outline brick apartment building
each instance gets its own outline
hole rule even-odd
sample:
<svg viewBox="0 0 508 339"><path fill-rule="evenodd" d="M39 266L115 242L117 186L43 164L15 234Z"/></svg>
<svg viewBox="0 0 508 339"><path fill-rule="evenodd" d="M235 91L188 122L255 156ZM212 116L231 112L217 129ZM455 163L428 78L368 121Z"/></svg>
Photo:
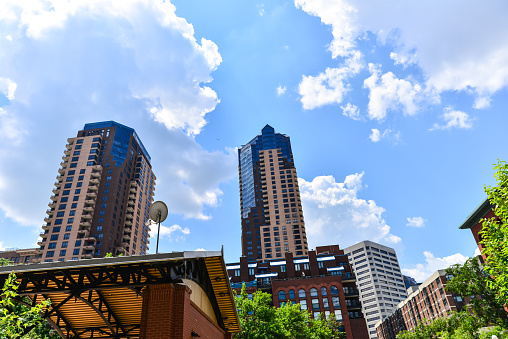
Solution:
<svg viewBox="0 0 508 339"><path fill-rule="evenodd" d="M38 258L39 252L38 248L20 249L15 248L11 249L7 249L4 251L0 251L0 258L4 258L8 260L14 264L27 264L31 263Z"/></svg>
<svg viewBox="0 0 508 339"><path fill-rule="evenodd" d="M494 207L487 198L467 217L467 218L462 224L459 228L462 229L470 229L478 246L478 247L482 254L484 260L487 258L483 254L483 245L480 245L481 237L479 233L482 228L482 220L485 218L489 219L496 216L494 213Z"/></svg>
<svg viewBox="0 0 508 339"><path fill-rule="evenodd" d="M244 282L249 297L258 290L271 293L274 306L279 307L284 303L300 304L302 308L308 310L315 319L321 312L327 317L332 313L340 323L341 329L346 332L348 339L368 339L368 335L365 320L363 316L356 286L356 279L353 273L347 257L338 245L317 247L315 251L309 251L307 256L294 257L292 253L285 253L285 258L263 261L249 262L247 257L241 257L239 263L227 263L227 269L233 289L239 293Z"/></svg>
<svg viewBox="0 0 508 339"><path fill-rule="evenodd" d="M418 286L411 286L408 290L409 296L405 300L398 304L395 310L386 318L376 324L377 335L379 339L395 339L397 334L404 330L413 330L422 319L427 319L431 320L449 315L453 311L460 311L465 304L462 296L446 292L444 288L446 284L452 277L446 275L446 270L438 270L433 274L424 282Z"/></svg>

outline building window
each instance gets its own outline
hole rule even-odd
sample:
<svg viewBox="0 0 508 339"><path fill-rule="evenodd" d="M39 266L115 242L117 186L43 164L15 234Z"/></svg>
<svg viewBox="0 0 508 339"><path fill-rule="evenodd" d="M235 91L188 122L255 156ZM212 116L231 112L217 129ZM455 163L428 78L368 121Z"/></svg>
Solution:
<svg viewBox="0 0 508 339"><path fill-rule="evenodd" d="M304 270L309 270L309 263L304 263Z"/></svg>
<svg viewBox="0 0 508 339"><path fill-rule="evenodd" d="M311 287L310 292L311 297L316 297L318 296L318 292L316 288L312 288Z"/></svg>
<svg viewBox="0 0 508 339"><path fill-rule="evenodd" d="M255 269L253 268L249 268L249 275L255 275ZM251 254L253 253L251 252L250 252Z"/></svg>
<svg viewBox="0 0 508 339"><path fill-rule="evenodd" d="M281 272L286 272L286 265L281 265Z"/></svg>
<svg viewBox="0 0 508 339"><path fill-rule="evenodd" d="M53 257L54 255L54 251L47 251L46 253L46 257Z"/></svg>
<svg viewBox="0 0 508 339"><path fill-rule="evenodd" d="M75 247L80 247L81 245L81 240L76 240L75 245Z"/></svg>
<svg viewBox="0 0 508 339"><path fill-rule="evenodd" d="M50 241L54 241L58 240L58 236L60 235L57 234L53 234L55 235L51 235Z"/></svg>
<svg viewBox="0 0 508 339"><path fill-rule="evenodd" d="M331 295L338 295L338 290L336 286L332 286L330 287L331 293Z"/></svg>
<svg viewBox="0 0 508 339"><path fill-rule="evenodd" d="M70 238L70 234L69 233L65 233L67 234L64 234L64 240L68 240Z"/></svg>
<svg viewBox="0 0 508 339"><path fill-rule="evenodd" d="M279 300L285 300L286 298L285 292L284 291L280 291L279 290L278 295Z"/></svg>
<svg viewBox="0 0 508 339"><path fill-rule="evenodd" d="M325 310L328 309L329 309L329 302L328 298L323 298L323 305Z"/></svg>
<svg viewBox="0 0 508 339"><path fill-rule="evenodd" d="M327 296L327 291L326 287L322 287L321 290L321 295L323 296Z"/></svg>
<svg viewBox="0 0 508 339"><path fill-rule="evenodd" d="M61 248L67 248L68 246L68 241L64 241L63 243L62 241Z"/></svg>
<svg viewBox="0 0 508 339"><path fill-rule="evenodd" d="M239 277L240 275L240 269L235 269L234 272L235 277Z"/></svg>
<svg viewBox="0 0 508 339"><path fill-rule="evenodd" d="M300 264L295 264L295 271L300 271Z"/></svg>
<svg viewBox="0 0 508 339"><path fill-rule="evenodd" d="M334 308L336 309L340 308L340 302L339 297L332 297L332 303Z"/></svg>
<svg viewBox="0 0 508 339"><path fill-rule="evenodd" d="M320 299L314 298L312 300L312 306L313 310L318 310L320 309L319 300Z"/></svg>
<svg viewBox="0 0 508 339"><path fill-rule="evenodd" d="M73 250L73 255L79 255L80 249L78 248Z"/></svg>
<svg viewBox="0 0 508 339"><path fill-rule="evenodd" d="M306 293L304 289L299 289L299 298L306 298Z"/></svg>
<svg viewBox="0 0 508 339"><path fill-rule="evenodd" d="M48 246L49 249L55 249L56 247L56 243L50 243Z"/></svg>
<svg viewBox="0 0 508 339"><path fill-rule="evenodd" d="M302 310L307 310L307 300L303 299L299 301L300 305Z"/></svg>
<svg viewBox="0 0 508 339"><path fill-rule="evenodd" d="M66 254L66 250L61 250L60 252L60 256L65 256Z"/></svg>
<svg viewBox="0 0 508 339"><path fill-rule="evenodd" d="M289 290L289 298L291 299L295 299L295 294L294 290L290 289L292 290Z"/></svg>

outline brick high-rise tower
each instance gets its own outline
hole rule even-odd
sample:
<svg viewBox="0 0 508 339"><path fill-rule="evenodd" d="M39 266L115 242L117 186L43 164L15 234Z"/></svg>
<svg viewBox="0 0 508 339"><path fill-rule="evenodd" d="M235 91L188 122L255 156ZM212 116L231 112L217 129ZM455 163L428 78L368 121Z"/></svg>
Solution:
<svg viewBox="0 0 508 339"><path fill-rule="evenodd" d="M248 143L238 150L239 163L242 228L242 255L248 257L248 261L263 260L273 258L284 258L284 252L291 252L295 256L304 256L308 254L308 248L297 176L289 137L275 132L271 126L267 125L262 129L262 134L257 136Z"/></svg>
<svg viewBox="0 0 508 339"><path fill-rule="evenodd" d="M53 261L74 260L104 256L108 253L130 255L146 254L148 247L149 228L145 225L153 198L155 186L155 177L151 168L150 157L134 130L112 121L86 124L76 137L68 140L55 186L43 228L44 232L39 236L43 239L39 243L41 256L39 260L48 262Z"/></svg>

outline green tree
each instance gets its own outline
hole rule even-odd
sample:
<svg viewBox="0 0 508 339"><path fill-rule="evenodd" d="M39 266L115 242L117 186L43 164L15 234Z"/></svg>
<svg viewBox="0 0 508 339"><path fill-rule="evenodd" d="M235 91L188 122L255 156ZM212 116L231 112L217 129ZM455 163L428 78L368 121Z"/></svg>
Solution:
<svg viewBox="0 0 508 339"><path fill-rule="evenodd" d="M345 338L344 333L337 330L337 321L332 317L325 319L321 317L317 319L311 319L308 312L300 309L300 304L284 304L282 307L276 308L271 305L271 294L259 291L253 294L252 300L248 298L244 284L242 287L241 294L235 298L236 305L238 310L242 332L233 335L235 339L265 339L269 338L278 339L322 339Z"/></svg>
<svg viewBox="0 0 508 339"><path fill-rule="evenodd" d="M484 269L493 277L489 283L490 287L497 290L498 294L497 298L499 303L503 305L508 305L508 248L506 245L508 242L508 164L504 161L499 161L494 167L495 172L494 176L497 184L495 187L485 186L485 190L492 205L494 205L494 212L497 217L484 219L481 233L482 239L481 243L484 247L484 253L488 258Z"/></svg>
<svg viewBox="0 0 508 339"><path fill-rule="evenodd" d="M503 328L508 328L508 318L503 306L497 300L498 295L496 290L492 288L492 278L489 274L485 272L477 258L469 258L463 265L457 264L451 266L446 270L447 274L451 274L454 278L444 287L447 291L464 296L471 296L472 298L464 308L469 311L477 317L485 326L489 325L497 325Z"/></svg>
<svg viewBox="0 0 508 339"><path fill-rule="evenodd" d="M18 296L17 291L19 284L17 283L15 274L11 273L6 280L0 294L0 339L12 339L19 338L34 339L59 338L59 336L51 333L49 326L42 316L43 311L45 311L50 304L49 299L32 307L19 304L15 300Z"/></svg>
<svg viewBox="0 0 508 339"><path fill-rule="evenodd" d="M11 263L11 261L7 260L9 259L4 258L0 258L0 267L8 265L12 264Z"/></svg>

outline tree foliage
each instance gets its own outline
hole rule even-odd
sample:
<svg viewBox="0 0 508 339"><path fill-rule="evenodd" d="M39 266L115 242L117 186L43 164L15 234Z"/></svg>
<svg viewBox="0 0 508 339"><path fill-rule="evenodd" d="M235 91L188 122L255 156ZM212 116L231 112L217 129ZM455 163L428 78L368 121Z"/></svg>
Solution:
<svg viewBox="0 0 508 339"><path fill-rule="evenodd" d="M485 190L488 196L489 201L494 205L494 212L497 217L484 219L481 233L482 239L481 243L484 247L484 253L488 258L484 269L494 278L489 283L490 287L496 289L498 293L497 297L500 304L504 305L508 305L508 248L506 245L508 242L508 163L498 160L498 162L494 167L495 172L494 176L497 184L495 187L485 186Z"/></svg>
<svg viewBox="0 0 508 339"><path fill-rule="evenodd" d="M242 332L234 335L234 339L264 339L268 338L279 339L322 339L345 338L345 333L337 331L337 322L331 315L328 320L321 316L319 319L310 319L309 312L300 309L300 304L293 305L289 303L277 308L271 306L271 294L259 291L253 294L252 300L248 298L244 284L242 287L241 294L235 298L236 305L238 310Z"/></svg>
<svg viewBox="0 0 508 339"><path fill-rule="evenodd" d="M490 339L494 334L498 336L498 339L505 339L507 338L502 329L497 327L486 328L482 329L485 325L483 321L474 315L466 311L454 312L446 318L437 318L433 320L422 319L412 331L403 331L397 335L397 339L431 339L435 338L446 339Z"/></svg>
<svg viewBox="0 0 508 339"><path fill-rule="evenodd" d="M485 272L477 258L470 258L462 265L458 264L450 266L445 272L452 275L453 279L446 284L445 289L450 292L464 296L471 296L472 298L464 308L469 311L474 315L486 326L490 324L494 325L498 325L504 328L508 328L508 318L502 304L499 303L497 299L498 295L496 290L491 287L493 278L489 274Z"/></svg>
<svg viewBox="0 0 508 339"><path fill-rule="evenodd" d="M32 307L17 303L14 299L18 296L17 291L19 284L17 283L15 274L11 273L5 282L0 295L0 339L13 339L17 338L34 339L59 338L58 335L52 334L48 324L42 317L42 313L50 304L49 299ZM30 332L25 334L25 331L33 326L33 328ZM27 298L25 301L28 302Z"/></svg>

